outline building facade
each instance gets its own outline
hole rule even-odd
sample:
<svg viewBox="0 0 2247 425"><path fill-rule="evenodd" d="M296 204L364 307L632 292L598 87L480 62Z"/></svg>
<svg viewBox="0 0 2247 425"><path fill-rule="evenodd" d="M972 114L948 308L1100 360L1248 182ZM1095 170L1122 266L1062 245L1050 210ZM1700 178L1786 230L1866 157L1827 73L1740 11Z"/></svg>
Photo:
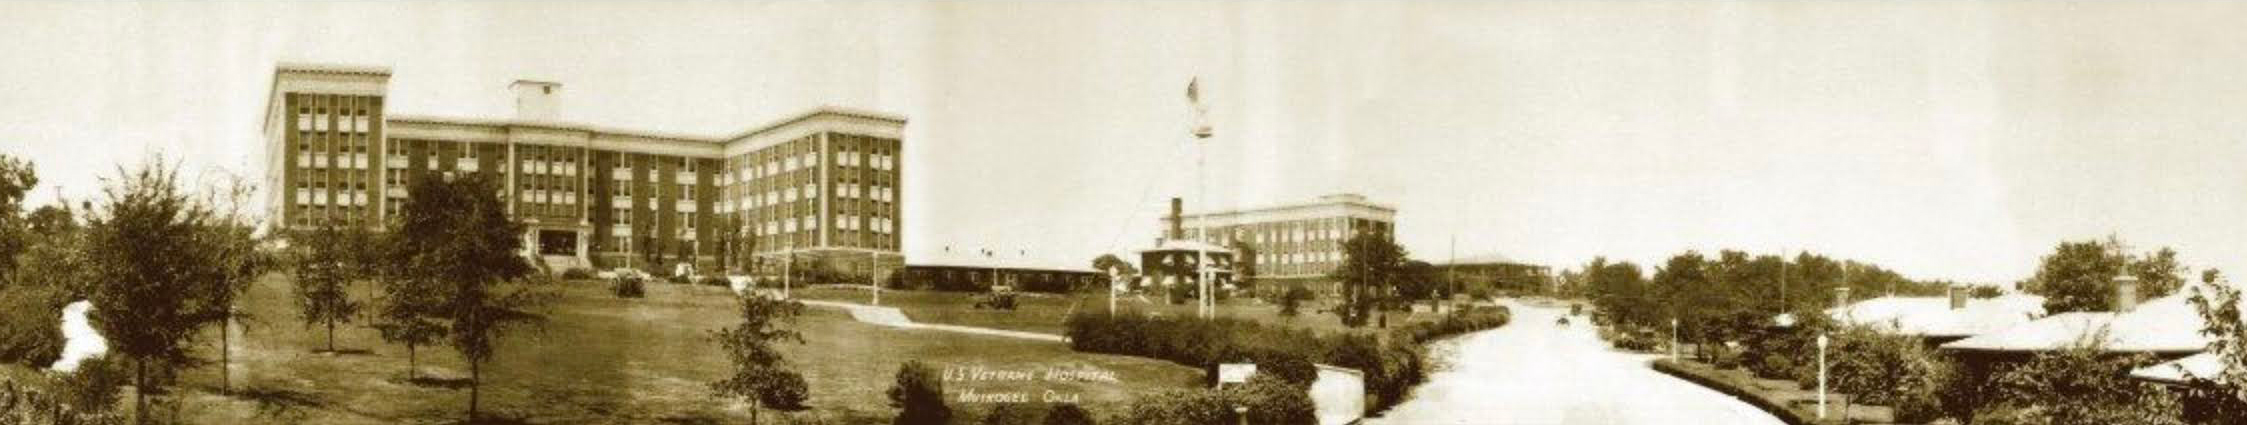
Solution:
<svg viewBox="0 0 2247 425"><path fill-rule="evenodd" d="M1234 248L1245 268L1253 269L1255 282L1322 280L1344 261L1343 242L1354 235L1365 234L1393 236L1395 208L1371 202L1356 193L1323 196L1310 202L1238 210L1185 214L1177 219L1163 217L1164 228L1170 228L1176 219L1185 239Z"/></svg>
<svg viewBox="0 0 2247 425"><path fill-rule="evenodd" d="M526 225L525 252L557 271L567 267L631 267L670 272L679 263L705 271L770 274L797 267L818 268L865 276L884 276L900 267L902 116L824 107L727 136L690 136L594 127L556 121L561 84L528 80L513 82L517 117L504 120L395 116L385 109L390 72L383 68L318 65L277 66L266 113L268 219L281 229L345 226L381 227L399 213L411 180L474 172L503 184L499 194L513 217Z"/></svg>

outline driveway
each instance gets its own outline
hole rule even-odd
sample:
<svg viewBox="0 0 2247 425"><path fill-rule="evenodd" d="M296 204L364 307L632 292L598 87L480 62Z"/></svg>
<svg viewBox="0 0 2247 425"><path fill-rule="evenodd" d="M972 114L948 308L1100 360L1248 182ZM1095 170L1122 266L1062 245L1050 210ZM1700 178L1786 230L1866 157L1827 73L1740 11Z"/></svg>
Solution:
<svg viewBox="0 0 2247 425"><path fill-rule="evenodd" d="M1720 424L1781 425L1783 421L1729 396L1653 371L1647 363L1655 356L1612 351L1598 337L1586 318L1571 318L1575 325L1557 326L1554 321L1567 312L1561 309L1533 307L1508 300L1505 304L1515 313L1513 324L1437 343L1430 350L1440 369L1405 402L1391 409L1384 418L1368 419L1366 424Z"/></svg>

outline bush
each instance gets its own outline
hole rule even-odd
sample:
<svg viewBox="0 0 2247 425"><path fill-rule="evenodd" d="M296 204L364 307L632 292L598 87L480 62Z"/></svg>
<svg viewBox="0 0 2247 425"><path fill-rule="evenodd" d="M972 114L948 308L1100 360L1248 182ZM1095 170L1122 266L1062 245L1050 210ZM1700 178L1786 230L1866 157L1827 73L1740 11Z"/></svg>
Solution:
<svg viewBox="0 0 2247 425"><path fill-rule="evenodd" d="M1075 404L1058 404L1046 413L1042 422L1043 425L1095 425L1096 421L1092 419L1091 414Z"/></svg>
<svg viewBox="0 0 2247 425"><path fill-rule="evenodd" d="M682 275L675 275L664 278L667 282L675 284L689 284L693 283L690 277Z"/></svg>
<svg viewBox="0 0 2247 425"><path fill-rule="evenodd" d="M1304 302L1313 300L1317 297L1315 293L1299 284L1293 284L1282 294L1279 301L1280 309L1279 313L1283 316L1295 316L1299 314L1300 305Z"/></svg>
<svg viewBox="0 0 2247 425"><path fill-rule="evenodd" d="M617 297L624 298L645 298L645 286L644 279L634 276L622 276L613 280L612 285L612 290Z"/></svg>
<svg viewBox="0 0 2247 425"><path fill-rule="evenodd" d="M1836 334L1828 368L1830 384L1837 391L1854 395L1856 400L1871 404L1899 407L1910 405L1917 407L1937 406L1938 396L1953 366L1912 337L1880 334L1866 329L1851 329Z"/></svg>
<svg viewBox="0 0 2247 425"><path fill-rule="evenodd" d="M1121 423L1137 425L1192 425L1241 423L1243 418L1233 408L1246 407L1246 423L1257 424L1290 425L1316 423L1315 407L1304 388L1260 374L1244 384L1218 389L1175 390L1148 396L1135 400Z"/></svg>
<svg viewBox="0 0 2247 425"><path fill-rule="evenodd" d="M15 363L35 368L45 368L59 359L65 341L60 329L61 312L67 297L64 291L50 287L22 284L0 287L0 363Z"/></svg>
<svg viewBox="0 0 2247 425"><path fill-rule="evenodd" d="M90 413L109 412L121 395L121 387L129 378L119 363L105 357L88 359L80 363L79 368L73 373L63 377L61 388L68 400L78 411Z"/></svg>
<svg viewBox="0 0 2247 425"><path fill-rule="evenodd" d="M706 276L696 282L702 285L711 286L730 287L730 281L721 276Z"/></svg>
<svg viewBox="0 0 2247 425"><path fill-rule="evenodd" d="M941 376L937 369L914 359L903 364L896 375L896 383L886 392L892 406L901 409L893 421L893 425L944 425L950 421L952 412L943 399Z"/></svg>
<svg viewBox="0 0 2247 425"><path fill-rule="evenodd" d="M580 280L593 279L596 274L592 269L581 267L573 267L565 270L561 273L561 278L567 280Z"/></svg>

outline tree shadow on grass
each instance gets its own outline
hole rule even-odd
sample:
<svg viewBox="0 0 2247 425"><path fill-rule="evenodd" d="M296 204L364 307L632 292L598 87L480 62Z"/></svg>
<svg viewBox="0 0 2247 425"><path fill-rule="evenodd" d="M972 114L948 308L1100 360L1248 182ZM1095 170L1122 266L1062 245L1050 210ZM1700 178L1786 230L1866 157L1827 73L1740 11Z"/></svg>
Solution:
<svg viewBox="0 0 2247 425"><path fill-rule="evenodd" d="M422 376L405 379L406 383L417 386L433 388L439 388L451 390L456 390L468 388L473 382L467 378L445 378Z"/></svg>
<svg viewBox="0 0 2247 425"><path fill-rule="evenodd" d="M311 353L337 356L348 356L371 355L372 351L368 349L358 348L344 348L342 349L329 350L327 349L314 349Z"/></svg>
<svg viewBox="0 0 2247 425"><path fill-rule="evenodd" d="M450 425L531 425L536 423L529 420L527 415L514 414L510 413L485 412L478 414L474 421L461 420L445 422Z"/></svg>
<svg viewBox="0 0 2247 425"><path fill-rule="evenodd" d="M321 408L327 406L328 402L314 393L294 390L265 387L254 387L241 390L233 394L236 397L254 403L256 416L267 418L275 418L287 420L297 420L308 414L307 410Z"/></svg>

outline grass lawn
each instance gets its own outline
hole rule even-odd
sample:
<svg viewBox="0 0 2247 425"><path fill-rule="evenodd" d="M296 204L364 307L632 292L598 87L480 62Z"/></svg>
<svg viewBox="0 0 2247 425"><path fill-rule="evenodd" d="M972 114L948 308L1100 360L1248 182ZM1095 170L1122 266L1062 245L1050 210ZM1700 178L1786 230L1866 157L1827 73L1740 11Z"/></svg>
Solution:
<svg viewBox="0 0 2247 425"><path fill-rule="evenodd" d="M882 294L882 305L899 308L909 317L919 322L974 326L1054 334L1064 334L1066 317L1074 310L1107 311L1108 293L1055 294L1025 293L1017 298L1017 309L1010 311L972 308L977 294L959 292L886 290ZM1349 330L1332 313L1320 313L1319 309L1332 308L1322 300L1306 303L1296 317L1280 316L1278 306L1252 299L1233 298L1219 302L1217 316L1252 320L1281 325L1305 327L1324 332ZM1160 296L1148 296L1149 303L1129 294L1117 299L1117 309L1147 312L1169 316L1193 316L1197 309L1191 300L1183 304L1166 304ZM799 298L864 303L871 302L870 295L863 287L808 287L793 289L792 295ZM1426 313L1388 312L1389 325L1429 320L1440 316Z"/></svg>
<svg viewBox="0 0 2247 425"><path fill-rule="evenodd" d="M738 323L731 294L723 288L654 283L645 299L617 299L600 282L563 283L561 300L549 308L548 323L507 335L494 361L484 367L483 410L517 423L742 423L748 420L746 405L713 397L705 384L731 369L707 336L714 330ZM260 281L241 305L258 320L235 355L253 397L214 395L220 372L216 364L183 372L188 399L181 417L191 423L446 423L464 416L467 389L404 381L408 356L403 346L381 342L376 331L358 326L338 327L336 346L347 354L314 353L324 346L324 332L299 324L287 277L275 275ZM809 308L793 327L805 334L806 344L782 346L787 357L810 384L812 411L794 416L823 423L885 423L893 413L884 394L900 364L912 358L944 367L977 367L1013 371L1038 371L1050 368L1096 368L1114 373L1120 382L947 382L947 392L1022 392L1037 400L1047 391L1073 395L1095 414L1114 414L1135 396L1190 384L1200 372L1166 362L1131 357L1074 353L1066 345L928 331L903 330L856 323L837 310ZM423 376L465 378L466 365L447 347L423 347L419 354ZM989 407L953 402L954 409L973 416ZM216 358L216 334L206 338L209 357Z"/></svg>

